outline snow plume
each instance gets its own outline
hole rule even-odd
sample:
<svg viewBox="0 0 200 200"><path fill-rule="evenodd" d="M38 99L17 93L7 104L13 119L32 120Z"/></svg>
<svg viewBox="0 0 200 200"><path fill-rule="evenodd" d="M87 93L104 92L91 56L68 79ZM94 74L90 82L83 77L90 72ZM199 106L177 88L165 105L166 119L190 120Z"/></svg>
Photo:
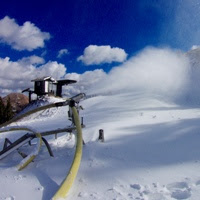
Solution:
<svg viewBox="0 0 200 200"><path fill-rule="evenodd" d="M167 48L163 49L148 47L139 53L138 55L134 56L124 63L118 67L114 67L107 75L103 70L98 70L87 72L83 74L78 74L74 73L66 75L66 78L78 80L78 84L74 84L67 88L66 93L68 94L72 93L75 94L79 92L86 92L88 95L93 94L108 94L113 93L134 92L154 95L162 97L169 100L169 99L176 100L185 97L188 91L190 80L190 65L189 60L186 55L179 51L175 51Z"/></svg>
<svg viewBox="0 0 200 200"><path fill-rule="evenodd" d="M24 89L29 87L33 88L33 83L29 82L33 79L44 76L51 76L55 78L55 79L59 79L65 76L66 72L66 67L62 64L60 64L55 61L51 61L45 64L38 66L39 63L43 63L45 61L41 58L36 56L31 56L33 57L27 57L15 62L12 62L9 57L4 58L0 58L0 96L4 96L12 92L20 92Z"/></svg>
<svg viewBox="0 0 200 200"><path fill-rule="evenodd" d="M166 35L163 36L169 37L167 36L171 34L170 39L171 39L182 48L188 49L192 47L195 44L200 45L199 41L200 33L200 19L199 21L200 15L200 7L199 0L188 0L184 1L176 1L175 6L175 15L173 20L169 21L169 24L165 26L164 30L163 31Z"/></svg>
<svg viewBox="0 0 200 200"><path fill-rule="evenodd" d="M148 47L119 66L114 68L107 74L102 70L98 70L87 72L83 74L67 74L66 78L78 80L78 83L71 85L66 91L67 94L75 94L80 92L84 92L88 95L95 94L126 93L126 92L133 93L138 93L154 97L160 97L166 100L174 101L177 103L196 104L200 104L200 57L200 48L196 48L186 53L179 51L166 48L160 49L158 48Z"/></svg>
<svg viewBox="0 0 200 200"><path fill-rule="evenodd" d="M12 46L13 49L20 50L26 50L31 51L40 47L44 47L44 41L50 39L50 34L46 32L41 32L39 28L37 27L32 23L28 21L26 22L21 26L18 25L15 20L11 18L7 16L0 20L0 42L2 42Z"/></svg>
<svg viewBox="0 0 200 200"><path fill-rule="evenodd" d="M191 68L190 77L190 81L189 90L186 96L187 103L188 102L189 102L193 104L200 104L200 48L194 48L194 49L186 53L186 55L190 60Z"/></svg>
<svg viewBox="0 0 200 200"><path fill-rule="evenodd" d="M137 55L131 58L126 62L120 66L114 68L100 81L91 89L89 93L94 93L125 92L138 92L151 94L163 96L163 97L176 99L186 92L188 86L189 78L189 74L190 68L189 61L183 53L174 51L169 49L147 48Z"/></svg>

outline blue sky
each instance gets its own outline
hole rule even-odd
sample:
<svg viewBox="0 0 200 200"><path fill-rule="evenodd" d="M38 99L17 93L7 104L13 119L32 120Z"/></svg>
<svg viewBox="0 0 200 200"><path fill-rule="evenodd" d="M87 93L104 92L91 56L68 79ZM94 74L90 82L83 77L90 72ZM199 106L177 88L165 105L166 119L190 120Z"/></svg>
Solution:
<svg viewBox="0 0 200 200"><path fill-rule="evenodd" d="M175 17L177 5L175 0L159 0L155 1L137 0L85 0L77 0L39 1L15 1L8 0L1 2L0 18L7 16L14 18L19 25L23 25L24 22L29 21L37 26L41 31L50 33L51 37L45 44L45 48L40 48L30 52L22 51L13 51L9 46L3 45L0 46L0 57L8 56L13 60L19 59L19 57L35 54L40 55L46 50L45 60L57 60L57 53L61 49L68 49L69 54L58 60L66 65L69 72L83 72L89 69L92 70L98 66L83 67L81 63L76 61L76 58L82 54L84 49L91 44L96 45L108 45L121 48L125 50L129 56L149 45L156 46L169 46L177 48L181 48L181 44L177 44L171 39L174 32L170 26ZM105 64L101 66L106 71L112 67L112 64ZM164 31L168 32L169 35L162 34ZM112 63L115 65L118 63Z"/></svg>
<svg viewBox="0 0 200 200"><path fill-rule="evenodd" d="M33 0L27 1L17 0L1 1L0 18L4 23L0 28L0 58L10 57L9 62L17 62L26 57L37 56L43 60L38 61L37 67L42 64L54 61L65 66L68 73L74 72L79 74L97 69L103 69L106 73L115 66L117 66L136 54L146 47L151 46L160 48L165 47L187 51L194 45L199 45L200 25L199 15L200 11L199 0L115 0L68 0L44 1ZM26 39L19 40L22 28L26 22L29 22L28 29ZM30 36L36 27L37 37ZM15 30L16 34L9 35L9 29ZM5 34L1 29L7 30ZM11 24L8 29L7 23ZM59 51L63 53L58 56ZM4 19L7 15L7 20ZM90 64L87 59L90 59ZM101 58L96 56L102 56Z"/></svg>

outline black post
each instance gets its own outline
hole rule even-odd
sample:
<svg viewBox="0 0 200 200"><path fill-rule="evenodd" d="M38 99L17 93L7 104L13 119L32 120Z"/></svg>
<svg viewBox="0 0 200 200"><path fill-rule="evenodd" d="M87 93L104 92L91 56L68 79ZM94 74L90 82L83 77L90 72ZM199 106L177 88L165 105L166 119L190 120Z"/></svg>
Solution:
<svg viewBox="0 0 200 200"><path fill-rule="evenodd" d="M31 103L31 99L32 91L29 91L29 103Z"/></svg>
<svg viewBox="0 0 200 200"><path fill-rule="evenodd" d="M99 131L99 136L98 140L101 140L99 141L104 142L105 141L104 136L104 131L105 130L101 129Z"/></svg>
<svg viewBox="0 0 200 200"><path fill-rule="evenodd" d="M57 85L56 96L62 97L62 84L61 83L57 83Z"/></svg>

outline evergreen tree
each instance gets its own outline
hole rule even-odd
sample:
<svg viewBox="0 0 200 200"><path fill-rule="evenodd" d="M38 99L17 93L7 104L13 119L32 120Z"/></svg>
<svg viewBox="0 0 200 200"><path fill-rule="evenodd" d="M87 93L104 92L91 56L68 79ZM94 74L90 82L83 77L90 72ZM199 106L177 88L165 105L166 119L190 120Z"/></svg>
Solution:
<svg viewBox="0 0 200 200"><path fill-rule="evenodd" d="M0 124L4 123L5 121L5 107L2 99L0 96Z"/></svg>
<svg viewBox="0 0 200 200"><path fill-rule="evenodd" d="M15 115L14 114L11 103L10 98L8 98L6 107L5 108L5 121L7 121L11 119L13 119L11 118Z"/></svg>
<svg viewBox="0 0 200 200"><path fill-rule="evenodd" d="M1 97L0 98L0 124L1 124L13 118L14 114L12 107L10 98L7 99L7 103L6 106L5 106Z"/></svg>

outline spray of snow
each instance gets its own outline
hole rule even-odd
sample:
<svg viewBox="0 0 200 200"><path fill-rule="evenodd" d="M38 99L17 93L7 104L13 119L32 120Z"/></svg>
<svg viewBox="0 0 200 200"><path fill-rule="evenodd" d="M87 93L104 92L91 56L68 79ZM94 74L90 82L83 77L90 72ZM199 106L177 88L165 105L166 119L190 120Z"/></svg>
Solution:
<svg viewBox="0 0 200 200"><path fill-rule="evenodd" d="M188 58L182 53L168 49L158 49L149 47L144 50L137 55L131 58L126 62L120 66L114 68L105 76L93 87L87 92L90 93L107 93L112 92L116 93L129 92L138 92L150 94L155 95L159 95L169 99L176 99L185 94L188 88L190 67Z"/></svg>
<svg viewBox="0 0 200 200"><path fill-rule="evenodd" d="M200 75L200 48L196 48L186 53L180 51L167 48L158 48L148 47L129 59L121 65L113 68L109 73L106 73L100 69L86 72L83 74L78 74L74 73L66 75L66 78L75 79L79 82L70 86L64 92L69 96L82 92L83 92L90 96L101 94L126 93L142 94L155 98L161 97L163 99L181 104L199 104L200 100L200 92L199 94L200 83L199 79Z"/></svg>

